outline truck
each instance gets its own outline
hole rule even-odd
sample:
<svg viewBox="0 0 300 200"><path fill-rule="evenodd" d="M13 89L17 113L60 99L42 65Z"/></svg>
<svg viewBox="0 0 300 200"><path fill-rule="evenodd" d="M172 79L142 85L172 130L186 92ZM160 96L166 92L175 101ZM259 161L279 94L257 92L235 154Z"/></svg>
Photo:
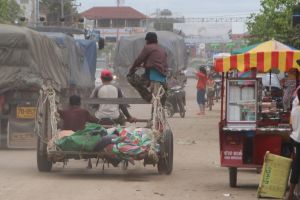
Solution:
<svg viewBox="0 0 300 200"><path fill-rule="evenodd" d="M37 136L34 134L36 121L37 111L36 106L38 102L40 89L47 83L55 86L60 95L58 100L62 105L67 103L67 97L71 94L80 94L87 97L94 86L96 55L91 58L86 58L89 54L87 49L96 52L96 44L91 40L89 44L84 41L77 41L65 34L58 34L40 33L24 27L20 27L9 25L0 25L0 118L0 148L36 148ZM90 47L85 49L85 45Z"/></svg>

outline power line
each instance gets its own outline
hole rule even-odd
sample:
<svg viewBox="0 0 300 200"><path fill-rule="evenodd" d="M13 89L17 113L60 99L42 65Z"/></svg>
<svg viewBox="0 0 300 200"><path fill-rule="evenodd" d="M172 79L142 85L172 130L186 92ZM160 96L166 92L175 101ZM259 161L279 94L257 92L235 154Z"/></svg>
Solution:
<svg viewBox="0 0 300 200"><path fill-rule="evenodd" d="M157 18L153 19L157 22L162 23L222 23L241 22L247 22L249 19L249 17L200 17L186 18L184 17L180 18L176 18L168 17L170 18L161 17L159 18Z"/></svg>

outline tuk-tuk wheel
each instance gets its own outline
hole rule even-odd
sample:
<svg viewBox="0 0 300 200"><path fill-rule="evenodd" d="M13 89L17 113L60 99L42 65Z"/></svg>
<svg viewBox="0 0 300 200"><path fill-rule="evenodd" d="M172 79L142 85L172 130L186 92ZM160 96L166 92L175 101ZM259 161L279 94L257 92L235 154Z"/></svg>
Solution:
<svg viewBox="0 0 300 200"><path fill-rule="evenodd" d="M169 175L172 173L173 165L173 135L171 130L169 129L168 129L164 132L163 141L160 146L160 155L157 167L159 173L161 174L165 174Z"/></svg>
<svg viewBox="0 0 300 200"><path fill-rule="evenodd" d="M37 162L38 170L41 172L50 172L52 168L52 161L49 161L47 158L47 148L46 144L43 143L40 138L38 138L37 151Z"/></svg>
<svg viewBox="0 0 300 200"><path fill-rule="evenodd" d="M229 183L230 187L236 187L237 185L237 168L235 167L231 167L227 168L229 169Z"/></svg>

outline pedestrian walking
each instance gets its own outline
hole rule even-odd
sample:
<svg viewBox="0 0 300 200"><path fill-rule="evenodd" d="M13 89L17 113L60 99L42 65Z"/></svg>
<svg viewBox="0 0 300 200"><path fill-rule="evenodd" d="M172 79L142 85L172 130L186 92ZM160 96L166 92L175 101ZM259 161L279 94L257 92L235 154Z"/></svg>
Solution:
<svg viewBox="0 0 300 200"><path fill-rule="evenodd" d="M290 178L290 186L288 196L288 200L293 200L294 198L294 193L295 187L298 183L299 185L300 167L300 105L298 102L298 105L293 108L291 114L291 122L293 131L292 132L290 136L292 143L294 147L294 152L295 152L293 161L292 166L292 170ZM300 99L300 89L299 91L298 89L297 94L298 99Z"/></svg>
<svg viewBox="0 0 300 200"><path fill-rule="evenodd" d="M196 74L196 75L198 79L197 86L197 102L199 106L200 112L196 114L201 115L205 115L205 100L206 86L208 78L207 79L207 74L206 70L204 66L201 66Z"/></svg>

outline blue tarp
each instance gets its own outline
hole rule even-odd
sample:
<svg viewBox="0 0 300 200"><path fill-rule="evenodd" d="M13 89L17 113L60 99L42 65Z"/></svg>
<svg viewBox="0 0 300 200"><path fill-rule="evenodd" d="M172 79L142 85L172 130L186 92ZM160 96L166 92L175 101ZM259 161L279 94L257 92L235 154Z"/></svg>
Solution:
<svg viewBox="0 0 300 200"><path fill-rule="evenodd" d="M62 49L64 53L64 57L65 61L68 66L69 70L69 84L72 85L82 87L94 87L94 82L96 63L96 45L95 41L75 41L75 39L63 33L44 32L45 35L54 40L57 44Z"/></svg>
<svg viewBox="0 0 300 200"><path fill-rule="evenodd" d="M84 49L84 65L88 67L91 74L92 78L95 78L96 67L97 53L97 49L96 42L93 40L88 40L78 39L76 41L79 46Z"/></svg>

